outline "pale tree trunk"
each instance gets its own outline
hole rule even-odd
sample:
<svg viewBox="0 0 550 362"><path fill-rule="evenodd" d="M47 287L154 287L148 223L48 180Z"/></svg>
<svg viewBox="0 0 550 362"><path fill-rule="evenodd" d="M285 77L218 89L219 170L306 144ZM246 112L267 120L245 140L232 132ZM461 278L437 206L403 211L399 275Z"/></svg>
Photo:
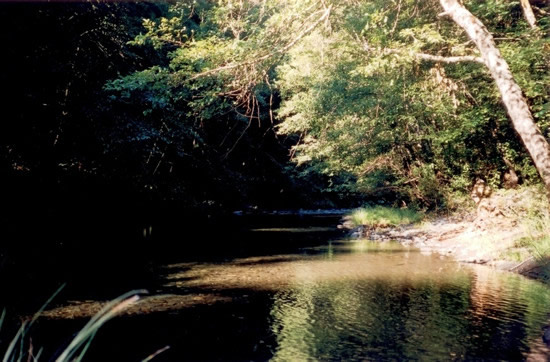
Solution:
<svg viewBox="0 0 550 362"><path fill-rule="evenodd" d="M504 104L515 129L526 147L545 185L548 194L550 195L550 146L535 123L521 89L514 79L507 63L496 46L492 36L482 22L473 15L457 0L439 0L445 11L443 14L451 17L453 21L465 30L471 39L476 45L500 92Z"/></svg>
<svg viewBox="0 0 550 362"><path fill-rule="evenodd" d="M523 11L525 18L531 27L532 29L537 28L536 23L536 19L533 10L529 1L530 0L520 0L520 1Z"/></svg>

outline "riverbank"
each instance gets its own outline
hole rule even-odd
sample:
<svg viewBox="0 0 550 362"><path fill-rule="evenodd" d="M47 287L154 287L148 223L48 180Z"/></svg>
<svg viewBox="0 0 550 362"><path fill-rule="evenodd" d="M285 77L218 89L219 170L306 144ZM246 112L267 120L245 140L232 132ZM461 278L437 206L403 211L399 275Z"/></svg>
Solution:
<svg viewBox="0 0 550 362"><path fill-rule="evenodd" d="M518 190L498 190L490 197L481 201L477 209L473 207L451 215L428 215L422 223L382 228L370 228L361 226L353 228L347 223L349 217L343 219L342 227L350 229L350 235L377 241L397 241L405 245L417 247L425 254L435 254L451 257L460 262L482 264L532 277L548 282L550 278L550 263L548 259L550 252L546 244L548 232L548 210L546 199L539 189L531 187Z"/></svg>

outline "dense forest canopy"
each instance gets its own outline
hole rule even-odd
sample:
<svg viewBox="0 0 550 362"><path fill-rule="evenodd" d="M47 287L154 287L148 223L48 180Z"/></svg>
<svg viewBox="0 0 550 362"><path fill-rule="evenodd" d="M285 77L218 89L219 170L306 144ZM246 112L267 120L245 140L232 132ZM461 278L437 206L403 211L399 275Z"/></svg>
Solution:
<svg viewBox="0 0 550 362"><path fill-rule="evenodd" d="M478 177L493 185L539 182L538 172L509 118L502 96L475 43L460 26L446 15L440 1L398 0L387 1L202 0L153 3L1 4L2 23L12 30L2 35L7 51L1 82L9 89L2 134L2 168L17 185L30 177L45 188L61 184L78 194L83 186L100 194L111 188L147 199L177 199L195 207L222 205L232 208L255 204L277 207L309 205L328 206L369 201L431 207L447 206L452 193L465 193ZM468 0L463 5L488 29L520 88L543 138L549 138L550 116L548 5L542 1Z"/></svg>
<svg viewBox="0 0 550 362"><path fill-rule="evenodd" d="M118 77L142 71L158 81L161 70L169 66L173 47L160 47L143 43L146 30L169 15L171 7L162 3L118 3L93 1L68 3L5 3L0 5L0 13L5 29L1 34L6 47L1 83L5 90L4 122L0 134L2 146L0 157L2 170L8 185L3 196L16 208L28 213L28 205L38 205L37 214L43 214L44 208L66 208L92 204L127 204L137 200L174 200L191 209L223 205L227 208L236 208L255 203L291 204L296 207L309 201L299 195L307 190L283 173L288 161L288 144L273 137L269 120L245 132L240 128L241 116L230 108L220 108L207 121L193 114L200 100L188 92L200 92L187 89L168 89L171 84L142 83L153 87L138 94L133 91L134 99L127 99L130 89L118 93L112 91ZM197 29L202 20L197 16L183 21L191 30Z"/></svg>
<svg viewBox="0 0 550 362"><path fill-rule="evenodd" d="M519 175L522 181L535 181L536 172L509 121L499 93L473 42L459 26L439 14L444 10L438 1L395 1L355 2L281 1L239 1L178 3L172 7L170 15L156 22L144 21L148 32L135 40L141 44L149 44L166 52L169 64L165 67L153 67L111 83L110 89L119 91L122 98L135 100L153 91L154 96L148 99L148 112L163 111L181 98L189 109L186 115L201 124L230 111L241 116L236 126L247 131L253 123L275 120L278 137L289 137L295 140L290 154L303 178L322 175L328 181L325 190L366 194L387 200L398 200L432 206L444 200L447 192L467 190L475 178L482 177L496 187L505 179ZM530 25L519 1L470 1L465 4L490 31L525 95L537 123L546 136L548 131L548 53L547 20L544 16L536 24ZM192 138L201 143L200 130ZM235 147L229 143L224 157Z"/></svg>

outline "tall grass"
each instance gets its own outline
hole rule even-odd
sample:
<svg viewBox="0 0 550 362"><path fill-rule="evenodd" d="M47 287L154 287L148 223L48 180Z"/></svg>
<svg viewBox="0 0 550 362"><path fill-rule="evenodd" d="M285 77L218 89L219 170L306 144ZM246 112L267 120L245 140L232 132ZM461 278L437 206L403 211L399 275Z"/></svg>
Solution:
<svg viewBox="0 0 550 362"><path fill-rule="evenodd" d="M527 229L527 237L523 239L523 244L526 245L533 257L540 262L544 261L546 262L550 262L550 211L547 205L545 205L535 211L537 212L530 212L527 217L523 222L523 227Z"/></svg>
<svg viewBox="0 0 550 362"><path fill-rule="evenodd" d="M137 302L139 299L139 293L146 293L146 291L132 291L124 294L110 302L106 305L95 315L89 321L79 332L73 339L66 349L65 349L55 361L59 362L80 361L83 357L89 347L99 328L111 319L121 312ZM73 356L79 352L79 355L74 360Z"/></svg>
<svg viewBox="0 0 550 362"><path fill-rule="evenodd" d="M500 199L501 205L496 205L503 210L512 225L518 225L523 231L523 236L515 241L515 245L509 249L503 252L502 257L507 260L512 260L519 263L514 269L525 264L534 261L536 264L526 264L531 268L527 271L529 275L533 276L542 281L550 282L550 214L549 201L543 186L526 186L517 190L499 191L496 193L501 195Z"/></svg>
<svg viewBox="0 0 550 362"><path fill-rule="evenodd" d="M367 226L370 228L395 226L416 223L421 221L423 217L423 214L410 209L403 209L380 206L376 206L372 207L365 207L354 210L350 216L350 220L354 226Z"/></svg>
<svg viewBox="0 0 550 362"><path fill-rule="evenodd" d="M526 236L518 241L517 246L526 248L534 259L540 262L548 263L550 260L550 212L549 201L544 191L541 187L537 188L532 187L524 189L515 199L512 208L519 224L520 224L524 231Z"/></svg>
<svg viewBox="0 0 550 362"><path fill-rule="evenodd" d="M98 330L108 321L128 308L139 300L139 294L148 293L144 290L136 290L124 294L108 303L95 315L90 320L76 335L66 348L61 353L55 360L57 362L66 362L81 361L88 349ZM29 321L24 321L16 334L9 344L3 357L2 362L15 362L30 361L34 362L38 361L42 352L42 348L34 355L34 347L30 341L26 341L30 329L35 322L46 307L61 290L64 286L61 286ZM0 318L0 328L5 317L5 309Z"/></svg>
<svg viewBox="0 0 550 362"><path fill-rule="evenodd" d="M523 221L523 227L527 229L527 237L522 238L519 243L526 248L531 256L531 258L535 260L538 266L534 275L540 280L550 284L550 210L548 209L548 205L544 205L538 209L536 213L532 213Z"/></svg>

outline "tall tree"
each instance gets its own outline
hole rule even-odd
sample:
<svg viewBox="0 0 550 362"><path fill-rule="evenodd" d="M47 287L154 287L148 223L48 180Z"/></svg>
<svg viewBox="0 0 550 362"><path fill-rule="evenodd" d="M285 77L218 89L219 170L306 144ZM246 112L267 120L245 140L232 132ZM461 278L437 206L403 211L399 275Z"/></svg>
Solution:
<svg viewBox="0 0 550 362"><path fill-rule="evenodd" d="M444 15L449 15L457 24L465 30L470 38L476 45L500 92L503 101L514 127L529 153L540 175L548 193L550 196L550 146L535 123L527 102L506 61L502 56L494 41L492 36L483 23L470 12L457 0L439 0L445 11Z"/></svg>
<svg viewBox="0 0 550 362"><path fill-rule="evenodd" d="M169 109L176 98L181 104L173 110L185 110L180 116L170 117L171 130L184 121L195 124L189 135L200 144L204 125L212 124L235 111L237 127L216 143L223 158L234 155L260 118L267 116L273 122L280 121L277 130L297 143L291 152L301 174L321 174L332 182L331 190L384 190L433 205L440 196L437 192L447 186L453 190L466 190L475 176L486 176L495 186L510 164L518 165L518 175L525 180L536 176L536 171L528 162L509 122L502 122L507 116L492 78L472 41L463 38L462 30L452 23L436 19L442 7L438 0L306 1L287 0L276 2L247 0L237 3L233 1L207 2L203 12L192 6L191 15L152 22L143 40L169 47L169 65L152 68L113 83L121 96L135 99L138 93L155 108ZM531 105L535 118L544 130L550 127L550 118L546 112L545 76L537 70L547 68L545 57L535 57L547 46L545 40L528 38L518 2L473 1L469 3L484 22L498 33L501 49ZM201 22L194 32L186 31L187 40L178 38L185 19L196 17ZM523 138L537 144L545 140L539 132L529 139L523 131ZM532 115L526 129L536 128ZM346 181L338 186L337 178Z"/></svg>

